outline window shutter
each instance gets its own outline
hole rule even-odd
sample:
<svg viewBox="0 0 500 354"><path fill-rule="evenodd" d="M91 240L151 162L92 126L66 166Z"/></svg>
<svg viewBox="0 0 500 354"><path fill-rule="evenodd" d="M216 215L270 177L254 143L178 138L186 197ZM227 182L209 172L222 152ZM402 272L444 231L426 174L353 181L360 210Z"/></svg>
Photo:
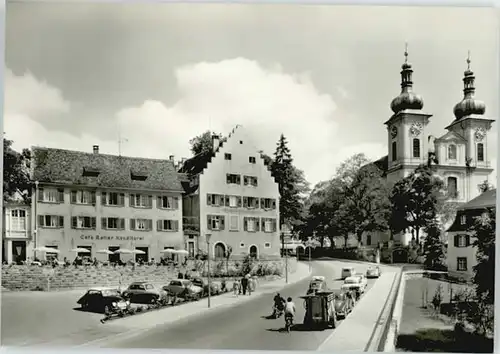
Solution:
<svg viewBox="0 0 500 354"><path fill-rule="evenodd" d="M107 193L105 192L101 192L101 204L103 205L107 205Z"/></svg>
<svg viewBox="0 0 500 354"><path fill-rule="evenodd" d="M466 247L469 247L471 244L470 235L467 234L466 237Z"/></svg>
<svg viewBox="0 0 500 354"><path fill-rule="evenodd" d="M177 209L175 210L179 209L179 197L173 197L173 209Z"/></svg>
<svg viewBox="0 0 500 354"><path fill-rule="evenodd" d="M179 231L179 221L177 220L173 220L173 227L174 231Z"/></svg>
<svg viewBox="0 0 500 354"><path fill-rule="evenodd" d="M261 209L265 209L265 198L260 198L260 205Z"/></svg>
<svg viewBox="0 0 500 354"><path fill-rule="evenodd" d="M259 208L259 198L254 198L254 206L255 208Z"/></svg>
<svg viewBox="0 0 500 354"><path fill-rule="evenodd" d="M38 225L41 227L45 226L44 223L44 217L43 215L39 215L38 220Z"/></svg>
<svg viewBox="0 0 500 354"><path fill-rule="evenodd" d="M230 198L229 196L225 196L225 206L230 206Z"/></svg>
<svg viewBox="0 0 500 354"><path fill-rule="evenodd" d="M162 220L157 220L157 231L162 231Z"/></svg>
<svg viewBox="0 0 500 354"><path fill-rule="evenodd" d="M129 206L131 207L135 207L135 194L130 194L129 197Z"/></svg>
<svg viewBox="0 0 500 354"><path fill-rule="evenodd" d="M152 208L153 200L153 196L149 195L148 197L147 206L148 208Z"/></svg>
<svg viewBox="0 0 500 354"><path fill-rule="evenodd" d="M38 188L38 200L40 201L44 201L44 194L43 196L44 189L42 188Z"/></svg>
<svg viewBox="0 0 500 354"><path fill-rule="evenodd" d="M248 197L243 197L243 207L248 207Z"/></svg>
<svg viewBox="0 0 500 354"><path fill-rule="evenodd" d="M91 204L95 206L96 204L96 193L97 192L93 191L91 193Z"/></svg>
<svg viewBox="0 0 500 354"><path fill-rule="evenodd" d="M163 197L159 196L157 198L157 208L160 209L162 208L162 198Z"/></svg>
<svg viewBox="0 0 500 354"><path fill-rule="evenodd" d="M260 231L260 225L259 218L252 218L254 219L255 227L255 231L258 232Z"/></svg>
<svg viewBox="0 0 500 354"><path fill-rule="evenodd" d="M77 199L77 191L71 191L71 198L70 202L73 204L75 204Z"/></svg>
<svg viewBox="0 0 500 354"><path fill-rule="evenodd" d="M107 218L103 218L102 217L101 222L102 229L107 229Z"/></svg>
<svg viewBox="0 0 500 354"><path fill-rule="evenodd" d="M244 181L244 185L247 185L248 183L248 177L246 176L244 176L243 181Z"/></svg>
<svg viewBox="0 0 500 354"><path fill-rule="evenodd" d="M121 206L124 206L125 204L125 195L124 193L120 193L119 195L119 199L118 203L119 202L118 204Z"/></svg>
<svg viewBox="0 0 500 354"><path fill-rule="evenodd" d="M63 228L64 226L64 218L63 216L59 216L58 221L58 226L59 228Z"/></svg>
<svg viewBox="0 0 500 354"><path fill-rule="evenodd" d="M459 247L459 235L455 235L454 238L454 247Z"/></svg>
<svg viewBox="0 0 500 354"><path fill-rule="evenodd" d="M96 217L92 217L91 220L91 228L95 230L96 228Z"/></svg>
<svg viewBox="0 0 500 354"><path fill-rule="evenodd" d="M225 228L225 217L223 216L219 216L220 220L220 230L224 230Z"/></svg>
<svg viewBox="0 0 500 354"><path fill-rule="evenodd" d="M120 218L119 220L118 218L118 226L120 230L125 230L125 220L124 218Z"/></svg>
<svg viewBox="0 0 500 354"><path fill-rule="evenodd" d="M272 201L272 209L275 210L276 208L276 201L274 198Z"/></svg>
<svg viewBox="0 0 500 354"><path fill-rule="evenodd" d="M207 205L212 205L211 200L211 194L207 194Z"/></svg>
<svg viewBox="0 0 500 354"><path fill-rule="evenodd" d="M272 231L275 232L277 231L277 223L276 219L273 219L272 222Z"/></svg>
<svg viewBox="0 0 500 354"><path fill-rule="evenodd" d="M257 186L257 177L252 177L252 184L253 186Z"/></svg>
<svg viewBox="0 0 500 354"><path fill-rule="evenodd" d="M248 231L248 228L247 217L244 217L243 219L244 223L243 222L244 226L243 224L244 231Z"/></svg>
<svg viewBox="0 0 500 354"><path fill-rule="evenodd" d="M260 220L261 228L264 232L265 230L265 222L266 218L261 218Z"/></svg>
<svg viewBox="0 0 500 354"><path fill-rule="evenodd" d="M209 215L207 215L207 228L208 230L212 230L211 220L211 216Z"/></svg>
<svg viewBox="0 0 500 354"><path fill-rule="evenodd" d="M230 184L231 183L230 174L226 174L226 180L227 184Z"/></svg>
<svg viewBox="0 0 500 354"><path fill-rule="evenodd" d="M64 203L64 189L58 189L59 202L62 203Z"/></svg>
<svg viewBox="0 0 500 354"><path fill-rule="evenodd" d="M242 176L238 175L236 177L236 184L239 184L237 185L241 184L241 177Z"/></svg>
<svg viewBox="0 0 500 354"><path fill-rule="evenodd" d="M237 199L237 206L240 207L241 207L242 203L242 199L241 196L238 196Z"/></svg>
<svg viewBox="0 0 500 354"><path fill-rule="evenodd" d="M75 229L77 228L77 217L74 216L70 219L72 219L72 228Z"/></svg>
<svg viewBox="0 0 500 354"><path fill-rule="evenodd" d="M148 231L151 231L153 228L153 221L152 219L148 219L147 222L147 227Z"/></svg>
<svg viewBox="0 0 500 354"><path fill-rule="evenodd" d="M131 230L135 230L136 220L134 219L130 219L130 228Z"/></svg>

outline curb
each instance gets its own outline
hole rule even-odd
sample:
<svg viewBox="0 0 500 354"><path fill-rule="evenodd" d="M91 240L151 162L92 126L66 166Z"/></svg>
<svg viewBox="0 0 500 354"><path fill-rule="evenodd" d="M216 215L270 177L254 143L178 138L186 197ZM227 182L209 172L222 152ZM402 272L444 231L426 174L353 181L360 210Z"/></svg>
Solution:
<svg viewBox="0 0 500 354"><path fill-rule="evenodd" d="M238 305L258 298L267 295L271 292L276 291L274 290L264 291L254 296L246 298L242 301L228 304L213 304L210 308L206 308L201 312L196 312L187 315L181 318L175 319L172 321L168 321L145 328L138 329L134 329L121 333L90 341L83 344L72 346L74 348L94 347L100 343L118 341L122 338L128 338L136 336L164 325L175 323L176 321L183 320L193 317L203 315L225 307L238 306ZM281 284L280 290L304 280L311 276L311 272L308 270L307 274L304 275L287 284ZM282 277L280 280L284 280Z"/></svg>

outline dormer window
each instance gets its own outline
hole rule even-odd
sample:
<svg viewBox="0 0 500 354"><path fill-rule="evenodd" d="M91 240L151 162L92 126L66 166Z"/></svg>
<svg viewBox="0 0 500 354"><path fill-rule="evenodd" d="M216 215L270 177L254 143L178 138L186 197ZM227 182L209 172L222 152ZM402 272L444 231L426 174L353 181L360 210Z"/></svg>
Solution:
<svg viewBox="0 0 500 354"><path fill-rule="evenodd" d="M131 174L131 180L136 181L145 181L148 177L146 173L144 173L136 171L131 171L130 176Z"/></svg>
<svg viewBox="0 0 500 354"><path fill-rule="evenodd" d="M98 177L100 173L99 169L91 167L84 167L83 170L82 176L87 177Z"/></svg>
<svg viewBox="0 0 500 354"><path fill-rule="evenodd" d="M460 219L460 223L461 225L465 225L467 220L467 219L466 215L461 215Z"/></svg>
<svg viewBox="0 0 500 354"><path fill-rule="evenodd" d="M451 160L456 160L457 158L457 149L456 145L452 144L448 146L448 159Z"/></svg>
<svg viewBox="0 0 500 354"><path fill-rule="evenodd" d="M225 153L224 157L225 155L225 160L231 160L232 159L232 155L229 153Z"/></svg>

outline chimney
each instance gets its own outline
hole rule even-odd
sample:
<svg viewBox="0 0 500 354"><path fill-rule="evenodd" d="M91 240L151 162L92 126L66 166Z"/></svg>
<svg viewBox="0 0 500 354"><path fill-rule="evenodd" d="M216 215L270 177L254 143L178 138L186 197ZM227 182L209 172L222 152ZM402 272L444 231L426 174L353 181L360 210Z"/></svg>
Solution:
<svg viewBox="0 0 500 354"><path fill-rule="evenodd" d="M170 155L169 158L170 161L174 162L174 155Z"/></svg>
<svg viewBox="0 0 500 354"><path fill-rule="evenodd" d="M214 134L212 137L212 142L213 152L216 152L219 147L220 142L219 137L219 136Z"/></svg>
<svg viewBox="0 0 500 354"><path fill-rule="evenodd" d="M95 154L99 154L99 145L93 145L93 153Z"/></svg>

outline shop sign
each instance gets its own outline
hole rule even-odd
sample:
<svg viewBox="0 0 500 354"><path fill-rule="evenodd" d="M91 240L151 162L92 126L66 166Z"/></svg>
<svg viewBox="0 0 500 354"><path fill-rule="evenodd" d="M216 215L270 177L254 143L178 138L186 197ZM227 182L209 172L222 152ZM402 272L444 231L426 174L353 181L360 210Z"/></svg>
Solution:
<svg viewBox="0 0 500 354"><path fill-rule="evenodd" d="M86 235L82 235L79 237L83 240L87 240L106 241L144 241L145 237L143 236L114 236Z"/></svg>

